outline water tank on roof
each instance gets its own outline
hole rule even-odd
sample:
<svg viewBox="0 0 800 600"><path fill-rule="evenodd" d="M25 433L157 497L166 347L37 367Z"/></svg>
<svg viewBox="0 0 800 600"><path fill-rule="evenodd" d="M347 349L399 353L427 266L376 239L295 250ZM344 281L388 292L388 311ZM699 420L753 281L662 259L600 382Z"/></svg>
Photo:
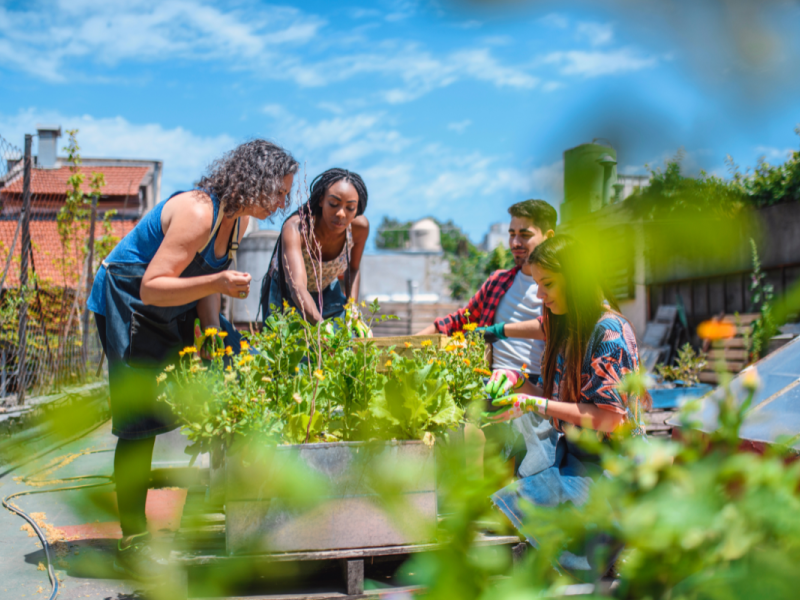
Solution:
<svg viewBox="0 0 800 600"><path fill-rule="evenodd" d="M228 299L232 302L231 319L233 323L259 322L261 318L259 308L260 293L262 281L268 269L270 260L279 235L279 231L265 230L257 230L243 238L237 253L237 262L235 266L231 265L232 269L249 273L252 278L249 297L245 299Z"/></svg>
<svg viewBox="0 0 800 600"><path fill-rule="evenodd" d="M591 143L583 144L564 152L564 201L561 207L562 221L568 221L576 217L584 216L605 206L614 195L612 185L617 181L616 150L608 144L596 143L600 140L595 140Z"/></svg>
<svg viewBox="0 0 800 600"><path fill-rule="evenodd" d="M440 228L433 219L425 218L418 221L411 226L409 233L410 250L421 251L428 251L437 252L441 251L441 239Z"/></svg>

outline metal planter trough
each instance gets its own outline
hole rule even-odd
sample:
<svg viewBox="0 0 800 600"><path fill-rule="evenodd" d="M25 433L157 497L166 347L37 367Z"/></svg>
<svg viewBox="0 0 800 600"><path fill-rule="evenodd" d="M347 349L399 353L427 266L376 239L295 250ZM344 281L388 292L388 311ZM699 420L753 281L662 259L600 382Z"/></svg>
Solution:
<svg viewBox="0 0 800 600"><path fill-rule="evenodd" d="M419 441L386 442L343 442L294 445L259 449L256 457L243 453L226 455L226 550L230 554L366 548L432 542L435 535L437 520L437 504L434 448Z"/></svg>

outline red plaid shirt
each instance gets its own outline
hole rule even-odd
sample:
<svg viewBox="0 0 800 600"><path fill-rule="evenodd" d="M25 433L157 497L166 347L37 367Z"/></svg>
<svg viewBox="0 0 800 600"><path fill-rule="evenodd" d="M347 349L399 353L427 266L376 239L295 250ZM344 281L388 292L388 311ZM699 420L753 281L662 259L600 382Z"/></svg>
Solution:
<svg viewBox="0 0 800 600"><path fill-rule="evenodd" d="M450 336L453 332L462 330L464 325L468 323L476 323L480 328L494 324L495 315L501 299L511 286L520 267L515 267L509 270L498 270L491 275L465 307L444 317L435 320L434 325L440 333ZM465 314L469 311L469 317Z"/></svg>

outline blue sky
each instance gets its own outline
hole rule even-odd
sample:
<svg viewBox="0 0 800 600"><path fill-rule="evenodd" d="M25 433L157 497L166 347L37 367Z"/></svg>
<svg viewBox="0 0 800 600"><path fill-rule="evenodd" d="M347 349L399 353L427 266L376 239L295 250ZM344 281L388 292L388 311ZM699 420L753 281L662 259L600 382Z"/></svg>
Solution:
<svg viewBox="0 0 800 600"><path fill-rule="evenodd" d="M800 122L800 37L800 5L796 2L694 2L690 7L652 0L597 3L411 1L262 3L243 0L227 3L192 0L138 0L122 3L81 0L47 2L27 1L0 5L0 135L16 145L41 121L78 129L85 155L164 160L163 196L190 185L212 159L249 137L267 137L287 147L304 164L309 179L327 167L340 166L362 173L371 194L368 215L375 226L383 215L409 220L429 215L456 221L478 242L492 222L504 220L506 207L519 200L538 196L556 204L562 200L562 150L601 136L616 146L621 170L642 173L645 164L658 165L683 147L687 169L726 174L725 156L749 167L762 155L775 164L800 145L793 128Z"/></svg>

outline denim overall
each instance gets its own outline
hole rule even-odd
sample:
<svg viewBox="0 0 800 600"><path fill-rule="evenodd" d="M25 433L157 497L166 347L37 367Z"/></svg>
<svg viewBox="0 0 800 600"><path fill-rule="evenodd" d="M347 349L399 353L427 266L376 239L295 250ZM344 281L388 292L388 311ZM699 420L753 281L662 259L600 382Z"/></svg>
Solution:
<svg viewBox="0 0 800 600"><path fill-rule="evenodd" d="M156 399L164 390L163 386L159 389L156 378L166 364L177 362L179 351L184 347L193 345L197 301L174 307L158 307L144 304L140 298L140 286L149 263L127 263L105 262L105 317L104 348L108 357L112 421L112 433L123 439L144 439L175 429L178 425L177 419L167 404ZM228 245L227 259L213 266L204 256L210 244L210 255L214 258L214 243L224 213L219 206L217 218L208 241L181 274L182 278L214 274L227 269L232 261L238 248L239 221L238 219ZM221 328L227 332L226 344L239 353L241 336L225 318L220 315ZM216 209L220 202L212 195Z"/></svg>

